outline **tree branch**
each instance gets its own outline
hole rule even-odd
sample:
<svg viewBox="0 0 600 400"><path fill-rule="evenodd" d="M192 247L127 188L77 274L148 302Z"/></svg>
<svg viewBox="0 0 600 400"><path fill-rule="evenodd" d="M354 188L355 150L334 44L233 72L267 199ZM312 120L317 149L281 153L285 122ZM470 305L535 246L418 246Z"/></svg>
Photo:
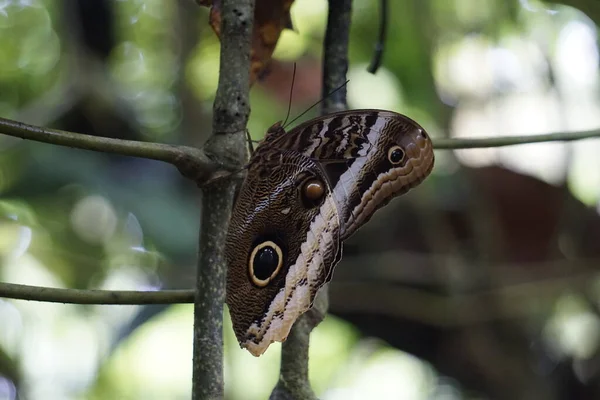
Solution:
<svg viewBox="0 0 600 400"><path fill-rule="evenodd" d="M335 293L335 311L342 313L352 313L361 312L405 318L432 326L443 327L465 326L490 321L524 317L546 312L538 306L557 297L566 290L589 291L598 274L595 269L598 261L594 259L575 260L586 267L575 273L519 283L506 284L494 289L449 295L441 295L424 290L401 286L402 281L386 282L343 281L335 284L331 291ZM32 301L75 304L127 305L154 304L172 304L193 303L195 290L128 291L61 289L16 284L0 283L0 297ZM302 354L295 354L288 351L283 354L282 373L290 382L307 375L307 364L302 362L306 357ZM311 330L301 325L316 323L307 318L300 318L286 342L306 342ZM539 267L562 270L571 266L573 260L548 263L540 263ZM503 307L492 310L480 307L491 302L500 303ZM313 308L322 308L323 297L318 297ZM514 265L499 266L498 269L512 269ZM275 397L280 400L290 397ZM307 351L308 346L301 347Z"/></svg>
<svg viewBox="0 0 600 400"><path fill-rule="evenodd" d="M571 141L595 138L600 138L600 129L595 130L566 132L560 132L534 135L514 136L507 136L475 138L443 138L433 139L434 144L434 148L439 150L446 149L465 149L482 148L499 147L526 144L545 142L567 141Z"/></svg>
<svg viewBox="0 0 600 400"><path fill-rule="evenodd" d="M204 187L202 206L202 224L200 234L200 256L198 260L194 323L193 376L193 389L192 396L194 400L223 398L223 306L225 294L226 261L224 255L224 245L228 224L230 219L236 182L232 179L216 181ZM213 135L205 145L205 151L210 157L231 170L241 167L246 161L248 153L245 132L250 111L249 102L250 55L254 8L254 0L223 0L222 7L220 72L218 87L213 108Z"/></svg>
<svg viewBox="0 0 600 400"><path fill-rule="evenodd" d="M201 185L216 177L225 175L228 171L219 171L219 167L225 167L212 159L213 155L193 147L99 137L95 136L41 127L7 119L0 118L0 134L46 143L74 148L157 160L171 164L178 168L183 175ZM600 137L600 129L582 131L562 132L534 135L479 138L439 138L434 140L434 146L436 150L483 148L498 147L545 142L582 140ZM340 82L337 86L333 85L334 81L325 65L325 80L323 88L323 110L336 111L347 108L339 101L346 96L345 87L330 95L334 89L341 86L344 82ZM236 152L225 157L225 164L235 164ZM335 43L330 47L335 50Z"/></svg>
<svg viewBox="0 0 600 400"><path fill-rule="evenodd" d="M299 318L293 327L287 339L282 346L280 378L270 397L271 400L298 399L317 399L309 383L308 365L310 332L325 318L328 307L327 284L319 292L312 308ZM324 43L322 109L321 113L326 114L347 109L345 81L348 68L348 51L349 33L351 21L351 0L329 0L329 7L327 28Z"/></svg>
<svg viewBox="0 0 600 400"><path fill-rule="evenodd" d="M35 126L7 119L0 118L0 134L41 142L75 148L162 161L176 166L183 175L200 183L209 179L216 171L217 165L200 149L187 146L180 146L148 142L135 141L101 137Z"/></svg>
<svg viewBox="0 0 600 400"><path fill-rule="evenodd" d="M131 291L64 289L5 283L0 282L0 297L32 301L59 303L82 304L125 305L193 303L195 290L171 290L149 291Z"/></svg>

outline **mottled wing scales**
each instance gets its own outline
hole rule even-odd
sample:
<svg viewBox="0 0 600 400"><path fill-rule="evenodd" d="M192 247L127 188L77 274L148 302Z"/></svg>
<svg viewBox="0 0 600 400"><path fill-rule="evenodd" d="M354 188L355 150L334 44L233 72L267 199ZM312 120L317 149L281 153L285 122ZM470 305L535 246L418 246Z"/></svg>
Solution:
<svg viewBox="0 0 600 400"><path fill-rule="evenodd" d="M311 223L310 228L301 247L301 251L294 264L290 266L285 278L285 286L281 288L271 303L263 319L252 324L248 330L247 339L239 343L256 356L261 355L271 343L285 341L296 319L310 308L318 291L330 277L336 258L331 256L338 253L339 242L339 219L335 203L331 197L327 197L320 209L318 214Z"/></svg>
<svg viewBox="0 0 600 400"><path fill-rule="evenodd" d="M286 133L279 124L274 125L253 155L248 166L248 173L235 206L227 238L226 253L228 259L227 298L236 335L241 345L257 356L263 353L272 342L285 340L297 318L310 308L319 289L330 279L335 265L341 259L342 241L367 222L376 211L396 196L419 184L431 171L434 161L432 144L424 129L407 117L393 112L377 110L354 110L332 114L311 120ZM248 272L249 255L258 242L281 244L284 264L265 286L253 284L255 275ZM322 182L326 194L319 206L308 206L299 199L299 191L307 177ZM396 150L399 157L389 157Z"/></svg>
<svg viewBox="0 0 600 400"><path fill-rule="evenodd" d="M310 308L318 291L327 281L335 264L339 261L340 235L340 222L338 210L329 187L325 186L325 194L321 204L307 208L300 199L299 188L305 179L320 179L326 186L326 178L322 169L315 161L295 151L268 151L259 147L252 158L234 210L227 237L226 254L228 260L227 299L236 335L241 346L246 348L255 356L262 354L272 342L285 340L296 319ZM281 245L284 262L280 271L266 287L256 287L249 275L249 255L257 243L265 240L274 241Z"/></svg>
<svg viewBox="0 0 600 400"><path fill-rule="evenodd" d="M430 173L434 160L432 142L423 134L424 130L414 121L407 117L393 112L380 110L352 110L332 114L309 121L276 138L270 145L277 148L291 148L321 163L327 174L340 215L342 240L348 237L369 220L375 211L386 204L393 198L409 190L420 183ZM391 146L401 144L408 156L403 164L392 169L387 162L387 151Z"/></svg>
<svg viewBox="0 0 600 400"><path fill-rule="evenodd" d="M373 179L363 181L363 186L359 187L360 199L352 209L344 223L343 239L348 237L368 221L377 209L382 207L395 197L410 190L422 182L430 173L434 164L434 155L432 145L430 141L417 138L414 143L410 143L406 145L407 160L405 164L390 170L377 173Z"/></svg>

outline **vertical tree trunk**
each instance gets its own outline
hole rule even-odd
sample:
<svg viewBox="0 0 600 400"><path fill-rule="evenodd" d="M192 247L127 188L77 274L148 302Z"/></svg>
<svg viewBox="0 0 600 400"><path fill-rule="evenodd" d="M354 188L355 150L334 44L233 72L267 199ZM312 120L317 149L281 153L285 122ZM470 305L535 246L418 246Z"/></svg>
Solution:
<svg viewBox="0 0 600 400"><path fill-rule="evenodd" d="M219 399L224 397L223 368L223 340L222 323L225 292L226 263L224 255L224 242L233 203L233 198L236 182L232 179L223 179L204 187L203 192L200 240L200 253L198 265L194 318L193 383L192 399ZM221 11L222 22L221 29L221 50L219 84L214 104L213 127L213 135L206 144L205 151L209 156L229 170L236 170L246 161L247 153L245 134L246 126L250 111L249 98L250 47L254 12L254 0L223 0Z"/></svg>

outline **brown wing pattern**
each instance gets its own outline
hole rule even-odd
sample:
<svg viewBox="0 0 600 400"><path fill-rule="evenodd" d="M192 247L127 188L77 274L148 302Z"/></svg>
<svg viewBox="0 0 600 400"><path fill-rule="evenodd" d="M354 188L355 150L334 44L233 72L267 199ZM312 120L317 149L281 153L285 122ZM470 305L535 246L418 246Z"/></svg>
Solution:
<svg viewBox="0 0 600 400"><path fill-rule="evenodd" d="M434 161L432 144L426 132L418 124L407 117L390 111L370 110L352 110L328 115L306 122L287 132L278 124L273 126L250 160L245 179L235 205L226 241L226 255L228 262L227 299L236 335L241 345L255 355L261 355L272 342L285 340L295 320L311 306L317 292L331 277L334 267L341 257L342 241L370 219L374 212L392 199L420 183L431 171Z"/></svg>
<svg viewBox="0 0 600 400"><path fill-rule="evenodd" d="M373 110L350 110L331 114L308 121L287 132L280 129L277 134L272 134L268 148L292 149L312 158L321 164L326 173L339 209L342 227L342 238L348 237L369 220L375 211L386 204L393 198L415 187L430 173L434 163L433 147L430 138L420 125L408 117L391 111ZM397 163L392 163L388 158L389 150L399 146L405 157Z"/></svg>
<svg viewBox="0 0 600 400"><path fill-rule="evenodd" d="M304 312L310 308L317 292L331 276L331 271L339 259L338 255L341 250L339 214L321 167L308 157L293 151L272 151L264 153L257 150L250 163L247 176L243 184L233 212L226 243L226 256L228 261L227 300L235 332L240 344L255 355L261 355L272 341L284 341L295 320ZM258 256L253 256L255 249L267 246L265 258L271 260L269 253L282 262L278 270L268 276L262 270ZM323 182L323 195L317 202L308 204L303 201L301 191L306 182Z"/></svg>

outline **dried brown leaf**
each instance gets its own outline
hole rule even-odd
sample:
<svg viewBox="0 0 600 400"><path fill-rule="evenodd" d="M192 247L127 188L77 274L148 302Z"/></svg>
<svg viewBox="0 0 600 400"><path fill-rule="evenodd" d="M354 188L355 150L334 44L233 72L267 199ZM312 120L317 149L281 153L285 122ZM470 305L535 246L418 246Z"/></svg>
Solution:
<svg viewBox="0 0 600 400"><path fill-rule="evenodd" d="M290 14L290 10L293 0L257 0L255 8L254 22L254 26L252 38L251 63L251 73L250 77L251 85L265 71L271 59L272 55L283 29L293 29ZM209 7L211 7L210 13L209 22L215 33L220 37L221 13L221 0L197 0L198 4Z"/></svg>

